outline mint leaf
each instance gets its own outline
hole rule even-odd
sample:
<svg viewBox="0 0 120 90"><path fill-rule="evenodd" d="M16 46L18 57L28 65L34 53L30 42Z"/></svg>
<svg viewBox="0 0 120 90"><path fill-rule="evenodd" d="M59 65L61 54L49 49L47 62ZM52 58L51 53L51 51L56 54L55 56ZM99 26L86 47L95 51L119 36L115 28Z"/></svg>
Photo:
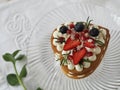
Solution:
<svg viewBox="0 0 120 90"><path fill-rule="evenodd" d="M6 61L15 62L15 60L13 56L9 53L7 53L3 55L3 59Z"/></svg>
<svg viewBox="0 0 120 90"><path fill-rule="evenodd" d="M20 78L26 77L27 74L26 65L24 65L20 73Z"/></svg>
<svg viewBox="0 0 120 90"><path fill-rule="evenodd" d="M35 90L44 90L42 89L40 87Z"/></svg>
<svg viewBox="0 0 120 90"><path fill-rule="evenodd" d="M19 52L20 51L22 50L17 50L15 51L14 51L12 55L13 55L14 58Z"/></svg>
<svg viewBox="0 0 120 90"><path fill-rule="evenodd" d="M23 54L19 55L16 59L17 60L22 60L25 56L26 55L21 55Z"/></svg>
<svg viewBox="0 0 120 90"><path fill-rule="evenodd" d="M16 74L8 74L7 76L7 80L10 85L14 86L19 85L19 82L17 78Z"/></svg>

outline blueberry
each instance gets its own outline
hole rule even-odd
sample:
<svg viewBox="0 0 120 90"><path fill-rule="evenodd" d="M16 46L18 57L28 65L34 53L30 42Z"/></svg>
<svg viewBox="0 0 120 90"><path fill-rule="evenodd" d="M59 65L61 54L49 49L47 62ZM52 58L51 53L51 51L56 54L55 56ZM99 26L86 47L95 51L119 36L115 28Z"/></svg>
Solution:
<svg viewBox="0 0 120 90"><path fill-rule="evenodd" d="M99 35L99 30L96 28L92 28L89 33L91 36L95 37Z"/></svg>
<svg viewBox="0 0 120 90"><path fill-rule="evenodd" d="M75 30L76 32L80 32L84 30L85 26L84 26L83 22L77 22L75 25Z"/></svg>
<svg viewBox="0 0 120 90"><path fill-rule="evenodd" d="M61 26L59 30L62 34L66 33L68 29L69 28L65 26Z"/></svg>

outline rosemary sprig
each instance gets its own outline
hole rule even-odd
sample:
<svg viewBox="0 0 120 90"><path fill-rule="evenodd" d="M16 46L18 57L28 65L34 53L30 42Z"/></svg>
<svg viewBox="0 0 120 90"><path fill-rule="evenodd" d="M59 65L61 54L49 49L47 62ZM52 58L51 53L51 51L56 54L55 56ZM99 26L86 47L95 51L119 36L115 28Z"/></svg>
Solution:
<svg viewBox="0 0 120 90"><path fill-rule="evenodd" d="M79 63L79 65L83 65L84 60L86 62L92 62L88 60L90 59L82 59Z"/></svg>
<svg viewBox="0 0 120 90"><path fill-rule="evenodd" d="M83 61L88 62L92 62L88 60L90 59L83 59Z"/></svg>
<svg viewBox="0 0 120 90"><path fill-rule="evenodd" d="M66 63L67 65L67 60L68 54L64 54L63 57L64 58L60 61L60 65L64 65Z"/></svg>
<svg viewBox="0 0 120 90"><path fill-rule="evenodd" d="M98 45L103 46L105 44L103 42L99 40L95 40L95 43L100 44Z"/></svg>
<svg viewBox="0 0 120 90"><path fill-rule="evenodd" d="M88 17L85 24L85 28L88 29L89 29L89 27L90 23L94 20L89 20L89 17Z"/></svg>

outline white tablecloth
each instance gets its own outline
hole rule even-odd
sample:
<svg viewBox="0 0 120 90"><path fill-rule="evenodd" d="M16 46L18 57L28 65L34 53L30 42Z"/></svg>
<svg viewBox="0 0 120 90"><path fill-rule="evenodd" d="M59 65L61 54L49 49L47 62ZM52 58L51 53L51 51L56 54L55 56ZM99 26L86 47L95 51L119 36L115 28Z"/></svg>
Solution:
<svg viewBox="0 0 120 90"><path fill-rule="evenodd" d="M78 2L82 3L83 2L88 3L92 3L95 5L99 5L106 8L110 9L111 11L117 13L115 14L120 15L120 0L0 0L0 90L22 90L22 88L20 87L12 87L8 85L6 79L6 75L11 72L15 72L14 71L12 67L12 64L6 62L2 59L2 55L6 52L12 52L17 49L22 49L24 54L26 51L27 43L29 42L28 38L31 32L39 20L48 12L52 10L57 7L62 6L60 5L66 4ZM28 89L29 90L33 90L34 87L36 87L36 85L34 85L34 82L31 82L27 83L28 88L29 86L33 87ZM18 68L24 64L26 62L22 62L18 64ZM28 78L24 81L26 81L30 78Z"/></svg>

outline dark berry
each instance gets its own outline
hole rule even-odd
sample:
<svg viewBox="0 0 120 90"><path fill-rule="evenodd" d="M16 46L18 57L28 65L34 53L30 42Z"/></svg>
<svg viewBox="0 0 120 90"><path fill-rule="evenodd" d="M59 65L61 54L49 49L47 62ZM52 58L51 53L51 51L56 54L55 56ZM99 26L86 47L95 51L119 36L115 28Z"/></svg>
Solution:
<svg viewBox="0 0 120 90"><path fill-rule="evenodd" d="M99 30L96 28L92 28L89 33L91 36L95 37L99 35Z"/></svg>
<svg viewBox="0 0 120 90"><path fill-rule="evenodd" d="M77 22L75 25L75 30L76 32L80 32L84 30L85 27L83 23L81 22Z"/></svg>
<svg viewBox="0 0 120 90"><path fill-rule="evenodd" d="M61 26L59 31L63 34L67 32L68 28L69 27L63 26Z"/></svg>

